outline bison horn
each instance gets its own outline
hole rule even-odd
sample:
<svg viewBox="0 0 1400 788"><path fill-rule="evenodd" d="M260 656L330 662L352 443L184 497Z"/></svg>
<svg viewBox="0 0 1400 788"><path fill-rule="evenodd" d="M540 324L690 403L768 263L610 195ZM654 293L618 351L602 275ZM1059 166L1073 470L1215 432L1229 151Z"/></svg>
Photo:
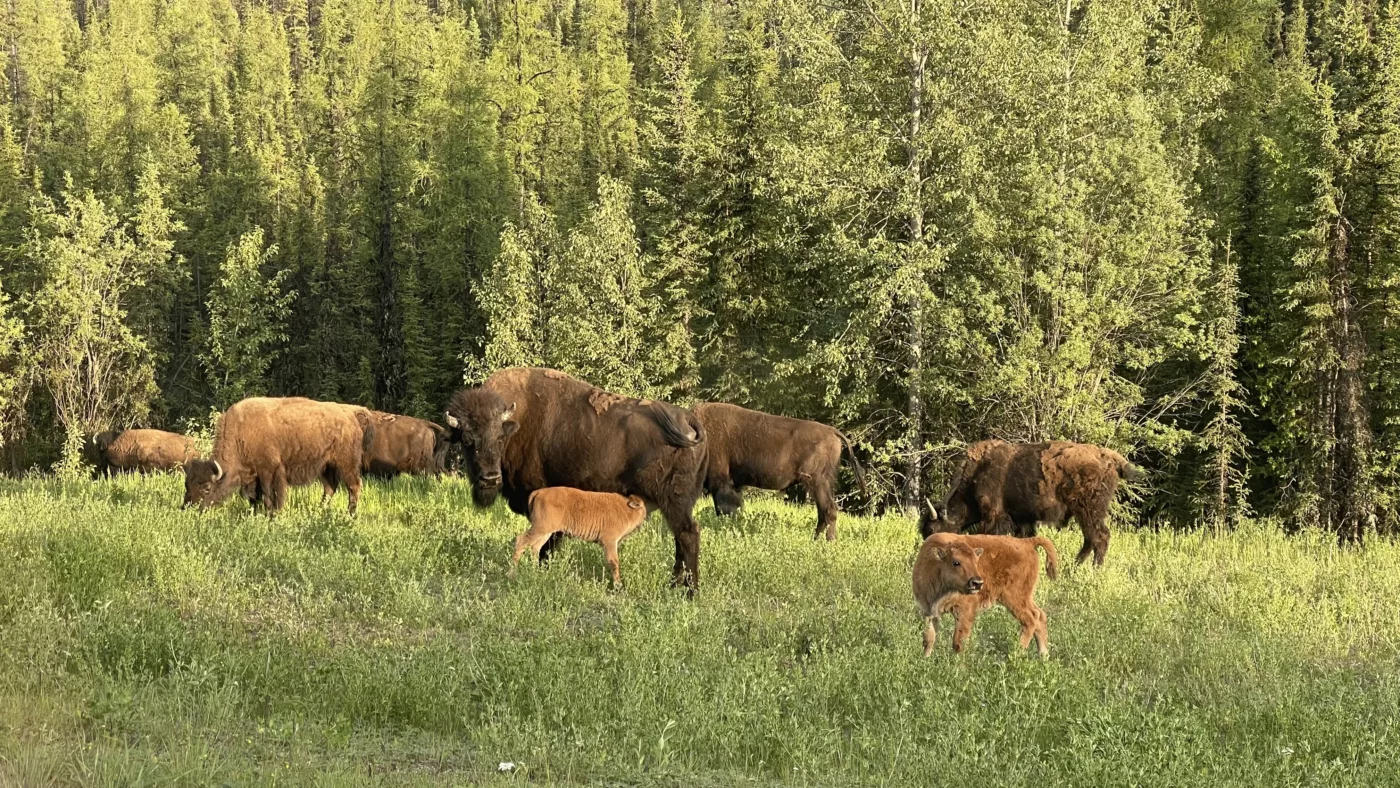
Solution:
<svg viewBox="0 0 1400 788"><path fill-rule="evenodd" d="M449 411L445 413L445 420L448 426L455 429L460 426L458 421Z"/></svg>
<svg viewBox="0 0 1400 788"><path fill-rule="evenodd" d="M925 500L926 505L933 520L938 520L939 516L937 511L930 499L926 497Z"/></svg>
<svg viewBox="0 0 1400 788"><path fill-rule="evenodd" d="M224 473L224 472L220 464L217 460L213 460L214 472L214 480L217 481L221 479Z"/></svg>

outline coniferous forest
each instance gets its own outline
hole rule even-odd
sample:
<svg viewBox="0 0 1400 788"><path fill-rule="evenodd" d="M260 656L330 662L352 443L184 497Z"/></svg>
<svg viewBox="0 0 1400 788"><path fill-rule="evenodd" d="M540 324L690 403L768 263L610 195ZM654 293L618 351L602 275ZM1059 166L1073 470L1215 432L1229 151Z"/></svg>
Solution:
<svg viewBox="0 0 1400 788"><path fill-rule="evenodd" d="M1261 515L1337 531L1345 540L1400 528L1400 2L1360 0L13 0L4 8L0 137L0 442L6 472L72 468L85 435L127 425L206 431L214 413L247 394L297 394L434 418L453 390L505 365L551 365L618 392L678 401L719 400L838 425L856 440L882 507L938 497L964 444L983 438L1081 440L1119 447L1150 472L1131 506L1137 521L1195 528Z"/></svg>

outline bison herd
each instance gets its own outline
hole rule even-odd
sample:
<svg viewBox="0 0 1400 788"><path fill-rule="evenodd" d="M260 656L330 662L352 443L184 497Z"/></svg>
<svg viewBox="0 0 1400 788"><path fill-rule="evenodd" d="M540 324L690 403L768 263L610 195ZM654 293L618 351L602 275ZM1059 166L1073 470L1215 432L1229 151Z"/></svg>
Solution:
<svg viewBox="0 0 1400 788"><path fill-rule="evenodd" d="M498 371L478 386L459 391L448 401L444 426L416 418L301 398L250 397L231 406L220 418L210 457L200 458L188 437L152 429L101 433L88 442L86 454L100 474L184 469L185 505L212 506L236 493L270 514L284 507L290 487L322 482L325 501L344 485L354 514L363 475L441 474L450 448L460 450L476 506L487 507L503 496L512 511L529 519L529 528L517 538L512 566L528 548L543 562L566 534L601 544L615 586L621 583L617 547L653 511L661 511L675 541L672 583L694 592L700 580L700 532L692 511L703 494L712 496L716 512L729 515L741 507L743 487L782 490L801 484L817 505L816 537L836 538L836 473L844 450L863 496L867 495L864 475L847 436L828 425L767 414L724 403L701 403L688 410L662 401L618 396L552 369L512 368ZM1039 575L1038 547L1046 552L1048 576L1055 578L1059 561L1051 541L1035 536L1038 522L1064 525L1073 516L1085 536L1077 560L1102 564L1108 549L1107 511L1121 479L1134 479L1139 471L1117 452L1091 445L1065 442L1022 444L988 440L971 445L941 507L927 501L918 526L924 539L913 566L913 596L926 621L925 654L933 649L936 618L951 612L957 621L952 647L960 651L978 611L999 602L1022 624L1021 647L1035 639L1043 656L1047 649L1046 616L1032 598Z"/></svg>

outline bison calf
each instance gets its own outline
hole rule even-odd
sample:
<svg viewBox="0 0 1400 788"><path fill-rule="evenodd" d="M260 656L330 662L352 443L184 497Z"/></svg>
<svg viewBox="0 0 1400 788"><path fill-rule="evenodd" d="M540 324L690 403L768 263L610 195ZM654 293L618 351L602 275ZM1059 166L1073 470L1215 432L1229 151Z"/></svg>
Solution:
<svg viewBox="0 0 1400 788"><path fill-rule="evenodd" d="M952 612L956 622L953 650L960 653L978 613L996 603L1002 604L1022 625L1020 644L1024 650L1035 637L1041 657L1048 655L1047 615L1033 601L1040 570L1036 546L1045 550L1047 575L1053 580L1058 575L1058 556L1053 543L1043 537L1024 539L1005 536L960 535L948 533L937 533L927 538L922 545L913 567L913 594L926 623L923 639L925 657L931 653L936 639L935 621L945 613Z"/></svg>
<svg viewBox="0 0 1400 788"><path fill-rule="evenodd" d="M642 498L634 495L625 497L614 493L588 492L566 487L550 487L534 491L528 498L530 527L517 538L510 573L514 577L515 566L526 549L530 549L537 560L542 546L557 532L602 545L606 564L611 571L614 588L621 586L618 549L620 542L634 531L647 517L647 508Z"/></svg>

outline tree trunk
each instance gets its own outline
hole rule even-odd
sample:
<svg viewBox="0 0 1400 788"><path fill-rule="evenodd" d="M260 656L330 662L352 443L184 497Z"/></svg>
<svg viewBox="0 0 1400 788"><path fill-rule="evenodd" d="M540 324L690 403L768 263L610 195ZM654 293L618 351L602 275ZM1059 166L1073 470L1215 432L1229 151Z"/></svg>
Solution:
<svg viewBox="0 0 1400 788"><path fill-rule="evenodd" d="M1363 389L1364 342L1356 316L1352 289L1347 222L1339 217L1331 252L1333 292L1334 341L1338 358L1338 367L1333 378L1335 388L1331 394L1334 423L1329 431L1333 439L1332 456L1327 464L1332 475L1328 486L1335 502L1332 509L1333 523L1338 531L1339 540L1345 543L1360 543L1366 529L1374 524L1374 498L1371 487L1370 449L1371 441L1370 416Z"/></svg>
<svg viewBox="0 0 1400 788"><path fill-rule="evenodd" d="M906 340L908 356L907 383L907 422L906 442L907 454L904 507L911 516L917 516L923 496L922 488L924 407L922 392L923 364L922 283L921 276L909 287L905 297ZM908 191L907 244L910 257L917 263L922 259L923 231L922 179L923 159L919 137L921 132L925 70L927 54L922 41L919 20L922 0L909 0L909 26L912 36L909 61L910 88L907 151L907 187Z"/></svg>

